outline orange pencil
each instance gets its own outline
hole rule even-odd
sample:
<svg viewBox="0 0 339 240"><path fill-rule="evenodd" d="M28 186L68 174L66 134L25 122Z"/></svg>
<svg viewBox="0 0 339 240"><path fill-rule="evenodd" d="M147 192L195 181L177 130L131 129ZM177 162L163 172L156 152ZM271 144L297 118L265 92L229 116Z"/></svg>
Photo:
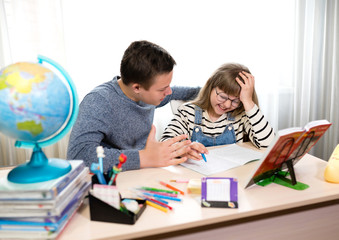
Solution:
<svg viewBox="0 0 339 240"><path fill-rule="evenodd" d="M168 184L164 182L160 181L160 184L168 188L178 192L182 194L183 196L184 194L184 192Z"/></svg>

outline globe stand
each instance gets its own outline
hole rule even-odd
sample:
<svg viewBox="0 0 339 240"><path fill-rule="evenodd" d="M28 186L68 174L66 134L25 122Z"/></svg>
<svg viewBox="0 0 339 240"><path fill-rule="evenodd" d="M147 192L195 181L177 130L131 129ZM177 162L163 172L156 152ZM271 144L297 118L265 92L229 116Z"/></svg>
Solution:
<svg viewBox="0 0 339 240"><path fill-rule="evenodd" d="M71 170L71 164L67 161L60 159L48 159L37 143L33 150L30 161L28 163L20 165L15 168L9 172L8 176L8 180L15 183L33 183L51 180L63 176Z"/></svg>
<svg viewBox="0 0 339 240"><path fill-rule="evenodd" d="M78 115L78 98L75 86L69 74L56 62L44 56L39 55L38 58L39 64L46 63L58 70L68 84L71 92L72 111L71 112L68 120L65 124L64 128L59 131L56 135L48 139L37 142L16 141L15 146L20 147L33 149L33 153L29 162L18 166L10 171L7 178L10 182L19 183L34 183L46 181L58 178L70 172L72 168L70 163L66 160L60 159L48 159L41 149L42 148L53 144L65 136L67 132L71 129Z"/></svg>

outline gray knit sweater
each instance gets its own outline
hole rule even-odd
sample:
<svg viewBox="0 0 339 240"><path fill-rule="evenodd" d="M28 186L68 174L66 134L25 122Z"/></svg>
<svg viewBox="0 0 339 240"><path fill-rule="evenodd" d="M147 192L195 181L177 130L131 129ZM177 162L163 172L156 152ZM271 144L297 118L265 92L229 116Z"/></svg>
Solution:
<svg viewBox="0 0 339 240"><path fill-rule="evenodd" d="M133 101L126 96L122 91L117 81L119 77L115 76L112 80L97 87L84 97L79 107L79 113L72 130L69 142L67 154L67 159L82 159L88 167L93 162L98 162L96 151L97 146L103 146L105 155L104 162L104 171L110 170L112 166L119 163L118 157L122 152L127 156L127 160L122 169L123 171L136 169L140 168L139 150L144 149L153 121L155 106ZM171 100L189 100L195 98L201 87L190 88L186 87L172 87L172 94L167 96L158 107L165 105Z"/></svg>

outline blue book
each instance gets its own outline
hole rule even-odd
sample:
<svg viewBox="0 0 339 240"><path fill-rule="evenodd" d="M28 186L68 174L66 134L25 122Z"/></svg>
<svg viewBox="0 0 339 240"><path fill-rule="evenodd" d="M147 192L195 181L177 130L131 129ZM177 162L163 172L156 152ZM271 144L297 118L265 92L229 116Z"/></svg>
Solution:
<svg viewBox="0 0 339 240"><path fill-rule="evenodd" d="M0 218L7 218L11 217L15 218L22 217L34 217L57 216L64 210L68 204L84 186L89 184L88 177L89 172L87 167L77 176L73 180L55 199L51 200L4 200L0 201Z"/></svg>
<svg viewBox="0 0 339 240"><path fill-rule="evenodd" d="M85 167L83 160L72 160L68 162L71 162L72 170L67 174L63 176L56 179L38 183L24 184L13 183L7 180L7 175L10 170L0 170L0 176L3 175L0 179L0 201L3 200L43 200L54 199L73 181L75 177L79 175ZM2 171L8 171L5 173Z"/></svg>
<svg viewBox="0 0 339 240"><path fill-rule="evenodd" d="M54 239L63 229L77 210L81 205L85 196L86 196L91 183L87 181L76 194L74 198L70 201L67 206L62 212L60 216L47 217L39 218L34 218L29 217L25 218L0 218L0 238L31 238L38 239L43 238Z"/></svg>

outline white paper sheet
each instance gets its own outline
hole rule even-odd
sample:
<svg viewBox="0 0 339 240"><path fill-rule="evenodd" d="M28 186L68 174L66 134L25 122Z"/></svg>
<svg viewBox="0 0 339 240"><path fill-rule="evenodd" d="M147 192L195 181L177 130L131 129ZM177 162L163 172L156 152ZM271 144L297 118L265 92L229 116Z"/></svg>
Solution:
<svg viewBox="0 0 339 240"><path fill-rule="evenodd" d="M189 159L189 160L180 164L183 166L200 173L207 176L210 175L243 165L251 161L260 159L262 157L263 153L254 150L239 146L235 144L232 144L221 147L213 149L209 149L209 154L205 154L207 161L206 163L204 160L197 161Z"/></svg>

